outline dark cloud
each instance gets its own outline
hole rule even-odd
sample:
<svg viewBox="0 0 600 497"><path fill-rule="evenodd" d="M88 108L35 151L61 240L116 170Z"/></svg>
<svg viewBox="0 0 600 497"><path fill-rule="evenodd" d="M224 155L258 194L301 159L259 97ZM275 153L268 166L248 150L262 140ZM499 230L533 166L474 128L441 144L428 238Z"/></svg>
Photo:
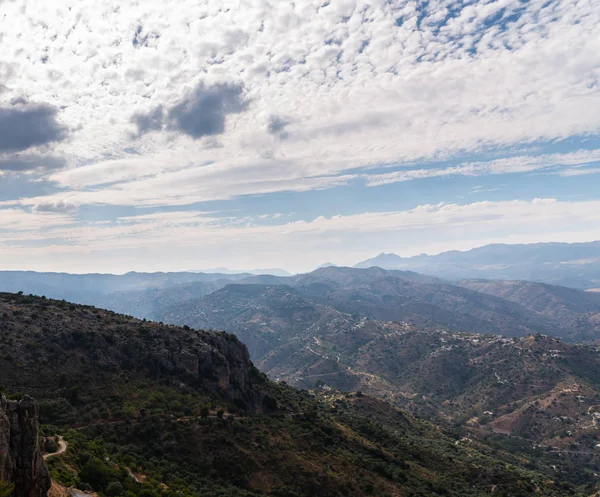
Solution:
<svg viewBox="0 0 600 497"><path fill-rule="evenodd" d="M46 170L59 169L65 167L66 163L64 159L53 156L44 156L31 154L27 155L23 155L13 154L15 155L1 156L0 154L0 171L23 172L28 172L38 170L42 171Z"/></svg>
<svg viewBox="0 0 600 497"><path fill-rule="evenodd" d="M225 126L225 119L228 114L233 114L241 112L248 106L243 97L243 86L229 83L219 84L208 87L201 83L195 90L186 95L183 99L168 110L164 110L162 106L157 107L145 114L136 114L131 118L138 128L138 134L159 130L164 127L169 130L183 133L195 139L202 137L223 134Z"/></svg>
<svg viewBox="0 0 600 497"><path fill-rule="evenodd" d="M77 211L79 207L71 202L62 200L51 202L45 202L36 204L33 208L33 212L40 213L73 213Z"/></svg>
<svg viewBox="0 0 600 497"><path fill-rule="evenodd" d="M286 119L280 116L276 115L271 115L267 124L267 131L271 134L275 134L283 132L285 128L290 122Z"/></svg>
<svg viewBox="0 0 600 497"><path fill-rule="evenodd" d="M158 131L162 129L164 117L164 111L162 106L158 106L146 114L142 113L133 114L132 118L132 122L136 125L139 135L152 131Z"/></svg>
<svg viewBox="0 0 600 497"><path fill-rule="evenodd" d="M168 112L168 125L170 129L182 132L194 138L210 135L217 135L224 132L225 118L227 114L238 113L244 110L246 105L242 98L243 89L241 85L227 84L216 85L208 88L201 84Z"/></svg>
<svg viewBox="0 0 600 497"><path fill-rule="evenodd" d="M57 122L57 109L51 105L40 103L28 103L21 98L11 102L9 106L0 106L0 152L19 152L34 147L65 139L67 135L67 130Z"/></svg>

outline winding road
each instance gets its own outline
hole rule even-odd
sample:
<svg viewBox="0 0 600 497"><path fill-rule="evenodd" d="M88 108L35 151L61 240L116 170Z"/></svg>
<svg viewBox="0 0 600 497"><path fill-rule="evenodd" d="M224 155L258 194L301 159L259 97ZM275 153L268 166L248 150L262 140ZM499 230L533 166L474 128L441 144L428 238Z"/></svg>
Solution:
<svg viewBox="0 0 600 497"><path fill-rule="evenodd" d="M62 436L59 436L58 445L59 447L57 451L53 453L45 454L43 455L43 459L46 460L50 458L64 454L67 450L68 444L64 440Z"/></svg>

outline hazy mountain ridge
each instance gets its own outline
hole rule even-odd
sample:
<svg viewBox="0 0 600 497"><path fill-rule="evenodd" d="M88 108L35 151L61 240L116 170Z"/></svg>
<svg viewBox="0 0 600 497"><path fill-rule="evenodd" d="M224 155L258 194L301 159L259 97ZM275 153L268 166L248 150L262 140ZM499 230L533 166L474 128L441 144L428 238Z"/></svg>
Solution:
<svg viewBox="0 0 600 497"><path fill-rule="evenodd" d="M391 253L385 254L358 263L354 267L361 268L377 266L387 269L406 269L453 280L478 278L493 279L528 280L582 289L594 288L600 286L600 241L582 243L541 243L514 245L502 244L489 245L466 251L450 251L435 255L422 255L404 258Z"/></svg>
<svg viewBox="0 0 600 497"><path fill-rule="evenodd" d="M225 275L221 274L180 272L170 273L166 272L148 273L132 272L120 275L112 274L81 274L59 273L27 271L0 271L0 291L15 293L19 291L29 294L44 295L50 298L63 299L73 302L90 304L108 294L118 292L130 292L166 288L196 282L210 282L224 278L230 281L246 278L249 274L235 274Z"/></svg>
<svg viewBox="0 0 600 497"><path fill-rule="evenodd" d="M526 307L519 302L478 291L459 285L451 285L442 280L412 272L388 271L378 268L363 269L328 267L310 273L289 278L266 276L249 277L228 286L228 290L194 299L186 299L170 308L157 301L156 308L163 310L147 316L161 321L200 326L223 328L236 333L244 333L245 323L252 322L255 335L260 332L260 319L249 314L241 316L233 312L242 300L247 311L283 306L279 299L285 292L262 293L267 286L286 288L304 302L298 306L321 306L355 318L365 317L372 320L405 322L423 329L446 328L461 331L496 333L512 336L524 336L531 333L544 333L570 340L583 339L593 342L597 337L595 326L572 328L572 322L561 319L557 315ZM586 298L589 304L585 314L574 308L570 315L575 320L584 321L598 299L597 309L600 313L600 300L588 292L569 290L569 299ZM242 339L248 343L255 360L260 360L261 355L255 355L252 338L246 333ZM314 323L308 315L302 319L306 330ZM244 292L235 290L236 283L245 288ZM286 332L280 324L278 329L284 333L280 338L284 340ZM203 315L210 318L200 318L200 309ZM288 326L297 326L289 321Z"/></svg>

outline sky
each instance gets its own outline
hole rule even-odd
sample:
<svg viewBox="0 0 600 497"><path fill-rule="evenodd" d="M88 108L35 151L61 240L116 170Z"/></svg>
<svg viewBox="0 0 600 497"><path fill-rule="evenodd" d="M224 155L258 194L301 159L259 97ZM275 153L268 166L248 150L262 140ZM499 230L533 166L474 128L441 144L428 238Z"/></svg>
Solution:
<svg viewBox="0 0 600 497"><path fill-rule="evenodd" d="M83 272L172 271L224 267L240 269L281 267L291 271L306 271L326 262L350 265L385 251L408 255L468 249L489 243L576 242L600 240L600 11L597 0L440 0L418 1L376 0L121 1L117 0L0 0L0 269Z"/></svg>

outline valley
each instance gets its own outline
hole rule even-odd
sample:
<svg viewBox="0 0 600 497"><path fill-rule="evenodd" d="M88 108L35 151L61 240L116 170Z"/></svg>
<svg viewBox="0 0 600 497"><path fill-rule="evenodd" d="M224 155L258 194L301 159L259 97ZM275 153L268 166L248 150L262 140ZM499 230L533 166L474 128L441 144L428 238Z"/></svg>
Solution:
<svg viewBox="0 0 600 497"><path fill-rule="evenodd" d="M596 293L530 281L461 280L454 283L409 271L328 267L306 274L292 276L183 273L164 274L80 275L76 279L42 275L47 296L0 294L0 325L2 329L1 382L3 390L17 396L23 390L39 399L44 434L62 439L70 450L46 458L55 481L99 490L115 479L135 493L145 486L128 480L128 474L141 474L170 488L173 483L160 471L176 460L186 475L200 470L201 480L184 477L179 492L188 493L201 488L204 495L313 495L317 484L327 477L313 466L319 460L338 476L326 484L332 497L352 488L352 495L401 495L422 484L414 471L432 474L428 481L443 481L450 469L430 466L454 446L513 464L527 463L527 468L563 482L567 492L595 490L593 474L600 470L600 439L597 429L600 398L599 300ZM380 446L391 469L353 476L346 450L359 451ZM122 439L131 447L101 471L113 475L96 481L78 458L93 445L100 462ZM305 444L295 424L317 423L336 451ZM413 442L428 453L416 455L420 470L401 456ZM79 304L48 297L76 294L81 281L88 290L79 294ZM256 456L256 446L275 451L280 462ZM398 428L388 423L397 416L410 422L398 440ZM457 496L469 495L463 475L457 479ZM293 469L307 475L298 482L284 476ZM23 287L35 288L37 276L28 274ZM198 453L206 446L213 452L220 439L224 446L211 455ZM357 429L376 417L379 428ZM228 441L233 432L242 437L235 445ZM406 464L411 469L402 477L397 471ZM149 463L152 454L159 454L160 464ZM227 465L237 477L223 476ZM126 468L118 478L111 468ZM19 279L12 275L11 286L19 287ZM270 442L257 442L259 432ZM507 495L520 495L514 486Z"/></svg>
<svg viewBox="0 0 600 497"><path fill-rule="evenodd" d="M432 495L440 492L447 496L527 495L537 489L549 496L577 495L577 485L585 485L585 468L559 482L548 478L546 461L527 469L520 466L519 457L505 450L493 449L481 440L466 444L453 433L365 394L330 391L311 393L270 381L250 363L245 347L231 334L201 331L138 320L115 313L43 298L12 294L0 294L2 354L0 358L2 390L18 401L24 388L37 396L42 435L66 441L46 462L55 485L108 494L117 491L139 496L245 496Z"/></svg>

